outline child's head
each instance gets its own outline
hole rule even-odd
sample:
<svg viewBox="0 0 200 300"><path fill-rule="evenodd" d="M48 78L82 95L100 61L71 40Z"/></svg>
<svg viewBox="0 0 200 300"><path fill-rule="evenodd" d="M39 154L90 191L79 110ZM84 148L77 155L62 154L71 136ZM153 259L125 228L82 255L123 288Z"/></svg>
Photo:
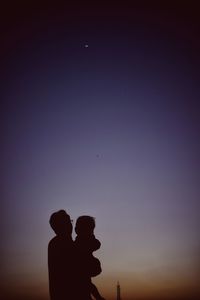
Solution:
<svg viewBox="0 0 200 300"><path fill-rule="evenodd" d="M86 215L78 217L78 218L76 222L75 231L77 235L88 235L93 234L93 233L95 226L95 220L94 218L90 216L84 216Z"/></svg>

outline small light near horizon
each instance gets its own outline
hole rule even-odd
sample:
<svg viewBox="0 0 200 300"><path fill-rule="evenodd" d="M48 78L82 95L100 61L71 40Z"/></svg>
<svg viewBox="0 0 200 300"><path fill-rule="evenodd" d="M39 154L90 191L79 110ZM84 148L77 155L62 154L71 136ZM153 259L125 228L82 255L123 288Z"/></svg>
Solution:
<svg viewBox="0 0 200 300"><path fill-rule="evenodd" d="M84 47L87 48L90 46L87 44L85 44Z"/></svg>

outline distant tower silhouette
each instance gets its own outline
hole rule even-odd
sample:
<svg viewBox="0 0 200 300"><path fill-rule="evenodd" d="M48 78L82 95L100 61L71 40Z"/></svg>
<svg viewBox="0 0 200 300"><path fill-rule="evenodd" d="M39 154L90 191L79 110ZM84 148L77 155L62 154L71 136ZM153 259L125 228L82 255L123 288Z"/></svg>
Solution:
<svg viewBox="0 0 200 300"><path fill-rule="evenodd" d="M117 300L121 300L121 291L119 282L117 282Z"/></svg>

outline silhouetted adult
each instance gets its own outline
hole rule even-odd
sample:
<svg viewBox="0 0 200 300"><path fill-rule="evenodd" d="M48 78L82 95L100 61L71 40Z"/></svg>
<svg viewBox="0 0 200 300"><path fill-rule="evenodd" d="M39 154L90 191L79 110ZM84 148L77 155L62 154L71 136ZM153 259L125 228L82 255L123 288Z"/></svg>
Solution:
<svg viewBox="0 0 200 300"><path fill-rule="evenodd" d="M64 210L60 210L60 211L53 213L50 218L50 224L56 235L49 243L48 248L48 259L49 281L49 288L50 296L51 300L68 300L74 299L76 289L75 284L75 275L74 262L76 261L73 241L71 236L72 232L72 226L71 222L70 217Z"/></svg>

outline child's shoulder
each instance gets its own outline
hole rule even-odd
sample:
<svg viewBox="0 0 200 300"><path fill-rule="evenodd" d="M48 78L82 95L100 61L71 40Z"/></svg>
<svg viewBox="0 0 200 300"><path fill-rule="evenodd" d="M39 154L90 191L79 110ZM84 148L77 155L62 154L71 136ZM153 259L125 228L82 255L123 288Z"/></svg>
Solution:
<svg viewBox="0 0 200 300"><path fill-rule="evenodd" d="M91 246L93 250L94 251L98 250L101 246L101 242L93 235L93 236L90 241L91 245Z"/></svg>

